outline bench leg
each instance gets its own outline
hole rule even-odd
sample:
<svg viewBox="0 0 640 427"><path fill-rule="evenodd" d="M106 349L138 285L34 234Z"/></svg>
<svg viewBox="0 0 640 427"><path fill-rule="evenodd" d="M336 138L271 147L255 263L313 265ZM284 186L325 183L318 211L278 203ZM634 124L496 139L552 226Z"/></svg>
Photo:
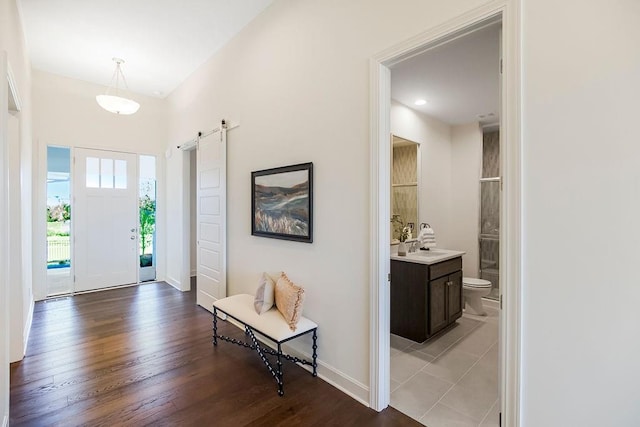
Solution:
<svg viewBox="0 0 640 427"><path fill-rule="evenodd" d="M317 329L313 329L312 362L282 353L282 344L272 339L271 339L277 346L277 351L267 347L262 348L249 324L244 324L244 332L250 339L251 343L242 341L223 335L218 335L217 328L217 324L218 310L214 305L213 310L213 344L217 347L218 339L242 346L256 351L265 365L276 381L278 386L278 396L284 396L283 358L292 362L312 366L312 376L317 377L317 347ZM277 357L277 361L275 368L267 358L267 354ZM226 317L230 315L221 310ZM311 330L303 334L311 332Z"/></svg>
<svg viewBox="0 0 640 427"><path fill-rule="evenodd" d="M217 346L217 340L218 336L217 331L217 310L215 306L213 308L213 332L214 330L213 339L213 345L216 346Z"/></svg>
<svg viewBox="0 0 640 427"><path fill-rule="evenodd" d="M313 343L312 347L313 351L312 356L312 363L313 371L312 376L317 378L317 331L315 328L313 331Z"/></svg>
<svg viewBox="0 0 640 427"><path fill-rule="evenodd" d="M283 372L281 358L282 354L281 345L279 342L277 346L278 347L277 354L277 373L276 380L278 384L278 393L279 397L284 395L283 384Z"/></svg>

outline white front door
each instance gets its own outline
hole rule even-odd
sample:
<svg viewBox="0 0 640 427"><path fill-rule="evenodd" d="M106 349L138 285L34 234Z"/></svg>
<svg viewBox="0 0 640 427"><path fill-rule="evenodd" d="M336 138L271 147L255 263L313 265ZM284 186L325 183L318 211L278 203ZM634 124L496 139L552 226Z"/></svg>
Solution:
<svg viewBox="0 0 640 427"><path fill-rule="evenodd" d="M220 132L202 139L198 144L197 159L197 303L209 311L213 311L213 302L226 296L226 130L222 126Z"/></svg>
<svg viewBox="0 0 640 427"><path fill-rule="evenodd" d="M72 207L75 235L75 291L79 292L126 284L136 283L139 260L138 254L137 159L136 154L87 149L76 149L74 161L74 203Z"/></svg>

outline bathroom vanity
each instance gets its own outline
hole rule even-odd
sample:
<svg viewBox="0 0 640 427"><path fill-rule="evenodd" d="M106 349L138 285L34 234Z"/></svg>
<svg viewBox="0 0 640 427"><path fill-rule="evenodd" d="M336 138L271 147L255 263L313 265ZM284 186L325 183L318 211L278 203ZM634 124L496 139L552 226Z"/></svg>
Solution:
<svg viewBox="0 0 640 427"><path fill-rule="evenodd" d="M405 256L391 255L391 302L390 313L391 333L404 337L416 342L423 342L453 323L462 315L463 304L462 283L462 256L465 252L441 249L434 249L427 251L420 251L409 253Z"/></svg>

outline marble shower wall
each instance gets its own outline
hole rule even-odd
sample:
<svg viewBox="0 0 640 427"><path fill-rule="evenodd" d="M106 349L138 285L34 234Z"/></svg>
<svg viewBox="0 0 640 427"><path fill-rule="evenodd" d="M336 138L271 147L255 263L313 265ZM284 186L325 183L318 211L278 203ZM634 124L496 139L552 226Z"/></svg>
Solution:
<svg viewBox="0 0 640 427"><path fill-rule="evenodd" d="M414 143L410 143L409 145L393 146L393 164L392 185L403 184L400 186L393 186L392 191L392 215L399 215L401 219L405 224L410 222L415 225L414 234L416 233L418 216L417 208L418 204L417 197L417 151L418 145ZM392 236L396 238L399 236Z"/></svg>

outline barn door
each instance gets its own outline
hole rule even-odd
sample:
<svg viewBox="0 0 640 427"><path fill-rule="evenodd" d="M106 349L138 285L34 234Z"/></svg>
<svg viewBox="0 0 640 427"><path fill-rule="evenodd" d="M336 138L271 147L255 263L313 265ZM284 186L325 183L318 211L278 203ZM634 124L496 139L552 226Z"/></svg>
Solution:
<svg viewBox="0 0 640 427"><path fill-rule="evenodd" d="M197 304L212 312L213 301L226 297L226 128L223 123L219 131L200 139L197 146Z"/></svg>

